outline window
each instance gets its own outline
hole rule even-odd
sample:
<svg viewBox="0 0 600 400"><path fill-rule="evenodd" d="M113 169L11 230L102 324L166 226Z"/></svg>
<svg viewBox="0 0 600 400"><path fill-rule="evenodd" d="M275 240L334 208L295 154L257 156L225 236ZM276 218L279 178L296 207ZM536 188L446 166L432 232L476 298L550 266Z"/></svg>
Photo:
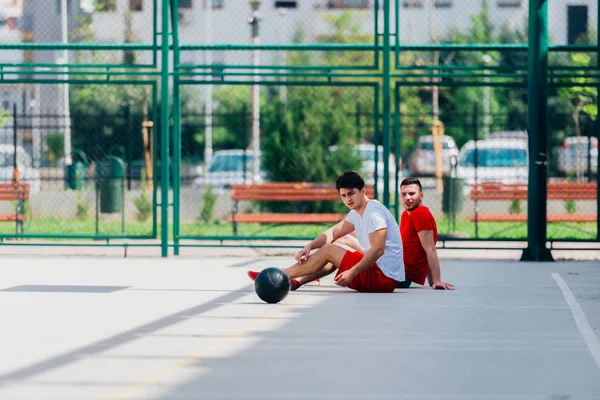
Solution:
<svg viewBox="0 0 600 400"><path fill-rule="evenodd" d="M143 0L130 0L130 9L133 11L142 11L143 9Z"/></svg>
<svg viewBox="0 0 600 400"><path fill-rule="evenodd" d="M588 6L568 6L567 14L568 22L568 44L574 44L583 38L584 38L587 33L588 21Z"/></svg>
<svg viewBox="0 0 600 400"><path fill-rule="evenodd" d="M435 7L438 8L449 8L452 6L453 2L453 0L435 0Z"/></svg>
<svg viewBox="0 0 600 400"><path fill-rule="evenodd" d="M423 0L402 0L402 6L406 8L422 8L423 6Z"/></svg>
<svg viewBox="0 0 600 400"><path fill-rule="evenodd" d="M521 7L522 5L523 0L497 0L497 3L498 7Z"/></svg>
<svg viewBox="0 0 600 400"><path fill-rule="evenodd" d="M477 155L478 167L523 167L527 166L527 152L525 149L509 148L493 148L491 149L477 149ZM474 166L475 156L475 150L470 148L462 157L460 164L462 166Z"/></svg>
<svg viewBox="0 0 600 400"><path fill-rule="evenodd" d="M224 0L210 0L212 3L212 8L222 8L224 5Z"/></svg>
<svg viewBox="0 0 600 400"><path fill-rule="evenodd" d="M179 0L178 5L179 8L192 8L192 0Z"/></svg>
<svg viewBox="0 0 600 400"><path fill-rule="evenodd" d="M329 8L368 8L369 4L369 0L329 0L328 5Z"/></svg>
<svg viewBox="0 0 600 400"><path fill-rule="evenodd" d="M288 9L291 8L297 8L297 1L293 0L276 0L274 4L275 8L279 9L280 8Z"/></svg>

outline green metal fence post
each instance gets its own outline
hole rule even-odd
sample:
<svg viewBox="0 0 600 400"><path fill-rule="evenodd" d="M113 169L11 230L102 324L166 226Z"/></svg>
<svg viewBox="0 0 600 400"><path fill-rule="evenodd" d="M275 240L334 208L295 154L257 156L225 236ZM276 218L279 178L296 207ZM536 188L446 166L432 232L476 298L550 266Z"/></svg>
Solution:
<svg viewBox="0 0 600 400"><path fill-rule="evenodd" d="M547 0L530 0L529 2L528 95L529 167L528 198L528 247L522 252L521 261L553 261L551 251L546 247L547 233L547 164L548 160L547 131L548 64L548 11Z"/></svg>
<svg viewBox="0 0 600 400"><path fill-rule="evenodd" d="M600 167L600 163L597 162L596 177L597 192L596 203L597 212L596 225L597 232L596 235L596 240L600 241ZM596 44L597 52L597 60L600 60L600 13L597 12L597 23L596 27L597 33L597 40ZM596 137L600 143L600 122L597 117L593 122L595 127ZM598 112L600 108L599 104L600 100L597 95L596 102L597 111L597 115L600 115ZM597 86L597 93L600 94L600 86ZM600 69L597 61L596 66L596 70ZM600 152L597 159L600 161Z"/></svg>
<svg viewBox="0 0 600 400"><path fill-rule="evenodd" d="M161 172L160 176L161 188L161 251L162 257L167 257L169 248L169 164L169 60L169 0L162 0L161 37L161 88L160 93L161 99L160 108L160 126L161 134L160 143L161 147L160 152Z"/></svg>
<svg viewBox="0 0 600 400"><path fill-rule="evenodd" d="M400 213L399 175L400 171L398 171L400 164L401 157L400 150L400 97L399 86L395 84L394 92L395 90L395 98L394 102L395 106L394 115L394 139L395 149L396 165L395 180L394 178L395 186L394 191L395 195L394 202L394 216L398 222L401 214Z"/></svg>
<svg viewBox="0 0 600 400"><path fill-rule="evenodd" d="M175 73L173 88L173 178L173 235L174 255L179 255L180 213L180 194L181 172L181 87L179 83L179 75ZM178 0L171 0L172 9L171 14L173 29L173 60L174 70L179 71L180 57L178 30Z"/></svg>
<svg viewBox="0 0 600 400"><path fill-rule="evenodd" d="M390 38L390 0L384 0L383 5L383 54L383 111L382 115L383 119L383 136L382 134L384 172L383 183L383 202L386 207L390 207L389 178L389 173L390 139L390 110L391 106L390 97L390 86L391 74L390 57L391 53Z"/></svg>

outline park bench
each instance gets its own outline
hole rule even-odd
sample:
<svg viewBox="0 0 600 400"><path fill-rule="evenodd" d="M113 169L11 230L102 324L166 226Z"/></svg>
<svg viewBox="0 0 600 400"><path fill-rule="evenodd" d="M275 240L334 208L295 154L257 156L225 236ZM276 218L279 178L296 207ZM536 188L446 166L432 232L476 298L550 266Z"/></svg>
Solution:
<svg viewBox="0 0 600 400"><path fill-rule="evenodd" d="M0 183L0 200L16 201L15 212L8 214L0 214L0 222L16 222L16 233L23 232L23 226L25 218L25 201L29 200L30 192L30 185L27 183Z"/></svg>
<svg viewBox="0 0 600 400"><path fill-rule="evenodd" d="M317 224L336 223L344 219L347 214L328 213L239 213L239 201L251 201L296 202L319 201L340 201L340 196L334 185L330 184L301 182L283 182L279 183L247 184L231 184L231 198L234 202L229 220L233 226L233 234L237 235L237 223L291 224ZM374 191L372 186L367 186L367 193L370 198L374 198Z"/></svg>
<svg viewBox="0 0 600 400"><path fill-rule="evenodd" d="M506 200L513 201L528 200L528 188L527 184L482 183L472 185L472 189L470 195L471 200L475 201ZM552 182L547 184L547 200L597 200L597 185L594 183L562 183ZM527 214L494 213L492 214L486 214L476 213L470 217L471 221L486 222L527 222ZM547 218L548 222L597 222L597 214L565 214L548 214Z"/></svg>

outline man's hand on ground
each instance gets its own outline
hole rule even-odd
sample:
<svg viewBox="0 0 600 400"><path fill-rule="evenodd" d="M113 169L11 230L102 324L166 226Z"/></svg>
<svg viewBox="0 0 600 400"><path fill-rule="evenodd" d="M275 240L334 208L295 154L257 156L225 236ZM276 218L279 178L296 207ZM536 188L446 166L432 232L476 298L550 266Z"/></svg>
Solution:
<svg viewBox="0 0 600 400"><path fill-rule="evenodd" d="M452 284L445 282L440 282L437 282L431 285L432 289L447 290L455 290L454 286Z"/></svg>
<svg viewBox="0 0 600 400"><path fill-rule="evenodd" d="M339 286L346 287L352 281L355 276L355 275L352 269L351 269L338 274L334 279L334 283Z"/></svg>

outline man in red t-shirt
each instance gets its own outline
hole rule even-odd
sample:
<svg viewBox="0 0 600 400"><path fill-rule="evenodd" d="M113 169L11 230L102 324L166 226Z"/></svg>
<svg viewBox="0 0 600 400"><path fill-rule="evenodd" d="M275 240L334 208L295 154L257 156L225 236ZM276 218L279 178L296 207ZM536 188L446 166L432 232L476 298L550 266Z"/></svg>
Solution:
<svg viewBox="0 0 600 400"><path fill-rule="evenodd" d="M401 217L400 228L403 245L406 281L397 283L397 288L408 287L413 282L424 285L426 278L433 289L454 290L454 285L441 281L440 264L436 249L438 235L436 222L429 209L421 204L423 199L422 185L417 178L407 178L402 181L400 189L401 200L405 210Z"/></svg>

